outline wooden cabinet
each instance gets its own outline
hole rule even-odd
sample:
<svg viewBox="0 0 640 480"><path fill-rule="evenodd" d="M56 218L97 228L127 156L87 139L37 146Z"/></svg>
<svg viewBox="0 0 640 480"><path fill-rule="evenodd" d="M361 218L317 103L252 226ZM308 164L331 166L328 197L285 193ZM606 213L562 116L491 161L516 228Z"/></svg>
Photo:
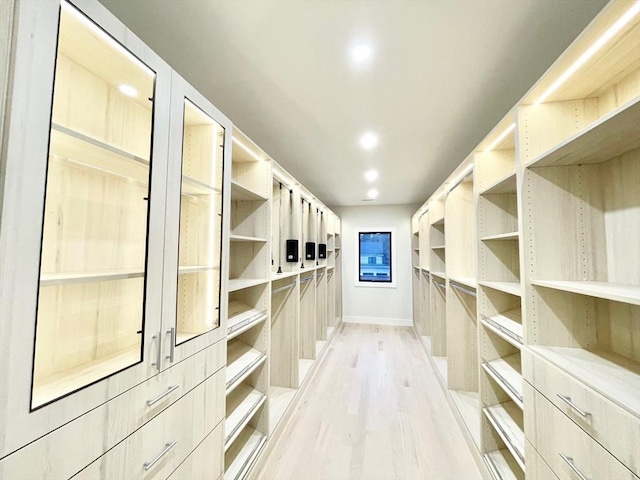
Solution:
<svg viewBox="0 0 640 480"><path fill-rule="evenodd" d="M87 2L82 12L70 4L20 2L13 78L22 85L12 96L8 136L6 184L3 201L0 277L3 281L0 341L3 392L0 402L1 458L146 380L160 370L158 336L162 321L163 226L166 198L167 146L171 73L169 67L96 3Z"/></svg>
<svg viewBox="0 0 640 480"><path fill-rule="evenodd" d="M13 81L22 86L13 92L8 118L7 183L3 198L0 234L2 243L0 337L2 397L0 401L0 475L4 478L68 478L82 470L86 476L97 470L108 477L137 477L139 468L153 452L148 449L169 423L181 439L177 450L172 447L171 458L186 457L214 426L209 419L223 419L224 364L226 345L220 342L226 332L220 321L219 300L229 268L219 252L229 226L224 206L227 185L231 123L100 5L95 1L18 3ZM189 433L185 426L192 423L205 430ZM160 467L165 475L178 464ZM195 394L207 383L207 395Z"/></svg>

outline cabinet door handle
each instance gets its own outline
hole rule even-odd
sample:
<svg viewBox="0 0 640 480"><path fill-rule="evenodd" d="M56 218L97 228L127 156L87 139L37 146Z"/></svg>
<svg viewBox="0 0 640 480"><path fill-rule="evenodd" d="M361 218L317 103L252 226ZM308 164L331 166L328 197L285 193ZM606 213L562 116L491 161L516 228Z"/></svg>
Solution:
<svg viewBox="0 0 640 480"><path fill-rule="evenodd" d="M569 457L568 457L562 453L559 453L560 457L565 461L573 472L577 475L580 480L589 480L588 478L584 476L580 470L578 469L573 460L573 458Z"/></svg>
<svg viewBox="0 0 640 480"><path fill-rule="evenodd" d="M156 361L152 363L152 366L155 366L159 372L161 369L161 334L159 331L158 334L153 336L152 338L157 341Z"/></svg>
<svg viewBox="0 0 640 480"><path fill-rule="evenodd" d="M165 455L177 444L177 440L174 441L166 444L164 449L153 459L151 461L143 463L145 471L147 471L153 467L156 463L160 461L161 458Z"/></svg>
<svg viewBox="0 0 640 480"><path fill-rule="evenodd" d="M591 412L586 412L581 409L578 407L572 402L570 397L564 396L560 394L557 394L557 396L574 410L582 416L584 417L591 416Z"/></svg>
<svg viewBox="0 0 640 480"><path fill-rule="evenodd" d="M169 355L164 358L168 359L172 364L174 362L175 342L175 328L172 328L166 332L169 336L170 340L170 348Z"/></svg>
<svg viewBox="0 0 640 480"><path fill-rule="evenodd" d="M177 385L170 387L164 392L159 395L153 399L147 401L147 406L151 406L158 402L171 393L179 388L180 385Z"/></svg>

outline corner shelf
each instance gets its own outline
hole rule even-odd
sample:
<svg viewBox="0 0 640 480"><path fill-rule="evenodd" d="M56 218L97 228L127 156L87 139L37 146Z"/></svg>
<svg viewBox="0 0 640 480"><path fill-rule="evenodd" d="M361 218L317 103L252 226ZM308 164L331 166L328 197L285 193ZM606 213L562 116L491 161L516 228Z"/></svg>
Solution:
<svg viewBox="0 0 640 480"><path fill-rule="evenodd" d="M507 447L522 470L525 471L524 456L525 438L522 427L522 410L513 402L511 401L484 408L483 412Z"/></svg>
<svg viewBox="0 0 640 480"><path fill-rule="evenodd" d="M537 286L573 293L625 303L636 305L640 305L640 287L638 286L606 282L586 281L560 281L531 279L531 284Z"/></svg>

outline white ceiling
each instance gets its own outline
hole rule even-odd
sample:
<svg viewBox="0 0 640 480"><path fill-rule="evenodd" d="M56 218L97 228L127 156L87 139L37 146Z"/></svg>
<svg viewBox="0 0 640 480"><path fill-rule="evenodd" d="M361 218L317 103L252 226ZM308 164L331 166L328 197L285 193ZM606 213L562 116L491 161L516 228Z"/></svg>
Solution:
<svg viewBox="0 0 640 480"><path fill-rule="evenodd" d="M236 1L204 0L101 0L109 9L234 122L245 133L327 205L360 205L370 186L362 175L370 167L381 173L374 185L379 191L378 204L422 203L526 92L607 2L603 0L376 0ZM369 65L355 66L349 57L349 48L359 41L369 41L375 52ZM357 140L366 129L378 132L380 144L373 152L362 151Z"/></svg>

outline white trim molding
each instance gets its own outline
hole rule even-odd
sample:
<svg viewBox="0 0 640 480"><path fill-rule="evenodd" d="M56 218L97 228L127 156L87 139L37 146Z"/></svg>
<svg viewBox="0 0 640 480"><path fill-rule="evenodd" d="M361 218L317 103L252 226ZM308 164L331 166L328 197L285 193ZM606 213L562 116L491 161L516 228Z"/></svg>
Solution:
<svg viewBox="0 0 640 480"><path fill-rule="evenodd" d="M381 318L375 317L367 317L347 316L343 316L343 323L352 323L369 324L380 325L399 326L410 327L414 325L412 319Z"/></svg>

